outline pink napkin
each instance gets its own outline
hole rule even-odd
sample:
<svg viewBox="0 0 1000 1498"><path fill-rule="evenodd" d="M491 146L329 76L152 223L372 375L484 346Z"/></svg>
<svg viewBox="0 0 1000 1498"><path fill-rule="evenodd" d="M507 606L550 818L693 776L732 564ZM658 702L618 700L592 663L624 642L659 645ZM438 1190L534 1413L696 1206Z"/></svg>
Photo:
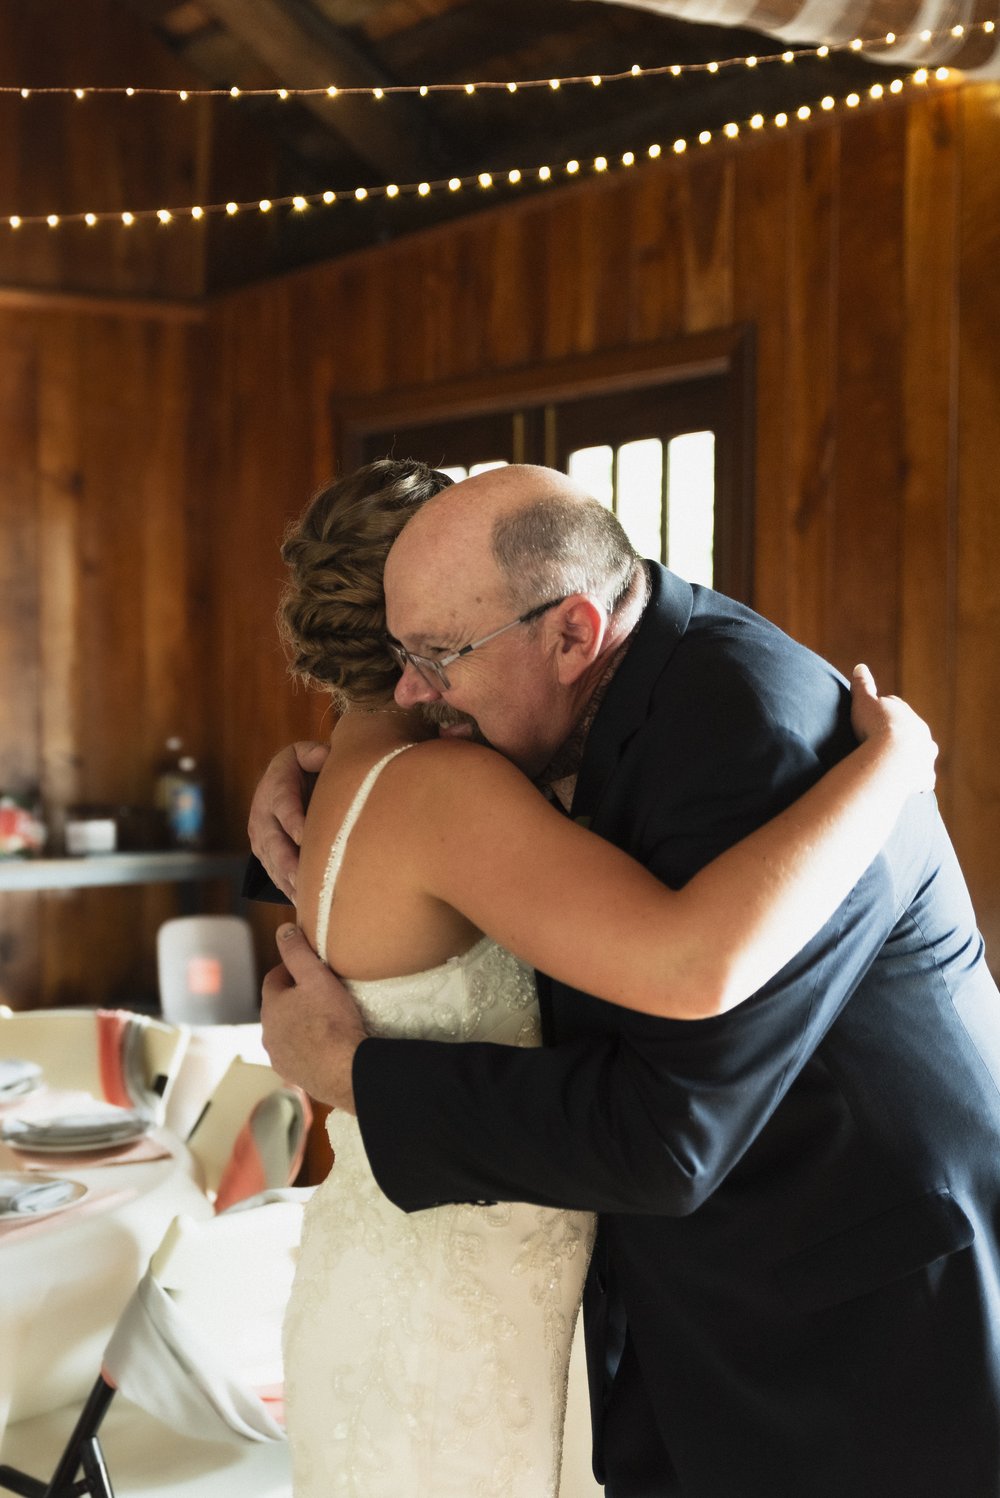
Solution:
<svg viewBox="0 0 1000 1498"><path fill-rule="evenodd" d="M115 1105L128 1108L134 1106L135 1100L130 1093L126 1081L124 1064L125 1040L132 1017L123 1011L98 1010L96 1015L100 1072L102 1092L106 1101Z"/></svg>

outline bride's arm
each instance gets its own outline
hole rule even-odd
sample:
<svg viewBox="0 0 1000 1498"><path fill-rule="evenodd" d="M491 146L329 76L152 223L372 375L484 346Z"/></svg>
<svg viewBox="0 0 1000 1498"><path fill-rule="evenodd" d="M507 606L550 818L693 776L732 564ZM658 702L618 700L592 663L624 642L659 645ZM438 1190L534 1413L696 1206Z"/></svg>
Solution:
<svg viewBox="0 0 1000 1498"><path fill-rule="evenodd" d="M544 802L516 769L497 755L465 744L425 744L411 766L398 762L409 777L402 818L400 851L417 886L454 907L500 943L564 983L629 1008L664 1017L695 1019L722 1013L746 999L785 965L824 925L877 854L910 794L932 787L935 749L925 725L897 698L876 698L870 675L854 673L854 726L868 738L789 808L715 859L678 891L671 890L618 849L582 829Z"/></svg>

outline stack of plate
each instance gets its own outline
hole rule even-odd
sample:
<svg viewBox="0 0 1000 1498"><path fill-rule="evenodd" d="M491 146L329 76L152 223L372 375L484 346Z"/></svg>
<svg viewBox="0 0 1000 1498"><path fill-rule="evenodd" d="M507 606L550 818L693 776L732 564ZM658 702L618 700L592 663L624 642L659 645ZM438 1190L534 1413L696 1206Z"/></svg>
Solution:
<svg viewBox="0 0 1000 1498"><path fill-rule="evenodd" d="M16 1058L0 1058L0 1104L30 1092L40 1085L42 1074L42 1068L33 1062Z"/></svg>
<svg viewBox="0 0 1000 1498"><path fill-rule="evenodd" d="M102 1110L67 1114L46 1118L11 1118L0 1125L0 1138L11 1147L36 1153L47 1152L56 1154L94 1152L118 1147L134 1141L147 1132L151 1120L137 1111L109 1107Z"/></svg>
<svg viewBox="0 0 1000 1498"><path fill-rule="evenodd" d="M30 1177L0 1174L0 1221L44 1216L80 1200L87 1192L86 1186L76 1181L41 1175Z"/></svg>

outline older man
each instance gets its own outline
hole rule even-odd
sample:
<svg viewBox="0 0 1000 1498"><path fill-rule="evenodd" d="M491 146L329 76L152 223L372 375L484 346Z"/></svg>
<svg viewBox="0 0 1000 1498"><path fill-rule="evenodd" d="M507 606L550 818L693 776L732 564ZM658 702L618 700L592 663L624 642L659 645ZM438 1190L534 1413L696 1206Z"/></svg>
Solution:
<svg viewBox="0 0 1000 1498"><path fill-rule="evenodd" d="M386 1195L407 1211L460 1200L524 1200L599 1210L603 1220L585 1301L597 1470L614 1498L995 1498L1000 1492L1000 1009L964 884L930 797L911 804L885 851L817 939L748 1003L719 1018L686 1024L619 1009L539 977L549 1047L537 1052L368 1038L350 1000L293 932L281 944L286 967L265 984L265 1035L276 1065L338 1107L356 1108L372 1167ZM675 886L797 794L851 746L844 684L829 667L746 608L651 565L625 576L589 553L586 498L551 471L512 467L469 480L434 498L401 532L386 571L388 623L403 665L397 701L446 704L450 733L477 731L531 775L574 792L570 811ZM552 890L552 920L572 891Z"/></svg>

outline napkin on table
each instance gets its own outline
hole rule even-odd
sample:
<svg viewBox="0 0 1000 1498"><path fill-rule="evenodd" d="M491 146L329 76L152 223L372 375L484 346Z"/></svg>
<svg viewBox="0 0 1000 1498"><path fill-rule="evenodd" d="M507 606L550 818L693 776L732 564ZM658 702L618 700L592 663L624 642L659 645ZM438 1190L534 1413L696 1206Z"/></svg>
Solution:
<svg viewBox="0 0 1000 1498"><path fill-rule="evenodd" d="M67 1180L32 1181L13 1176L0 1176L0 1215L14 1213L28 1215L47 1211L70 1199L77 1191L77 1183Z"/></svg>
<svg viewBox="0 0 1000 1498"><path fill-rule="evenodd" d="M16 1058L0 1058L0 1103L19 1096L34 1089L38 1084L42 1074L41 1067L33 1062Z"/></svg>

